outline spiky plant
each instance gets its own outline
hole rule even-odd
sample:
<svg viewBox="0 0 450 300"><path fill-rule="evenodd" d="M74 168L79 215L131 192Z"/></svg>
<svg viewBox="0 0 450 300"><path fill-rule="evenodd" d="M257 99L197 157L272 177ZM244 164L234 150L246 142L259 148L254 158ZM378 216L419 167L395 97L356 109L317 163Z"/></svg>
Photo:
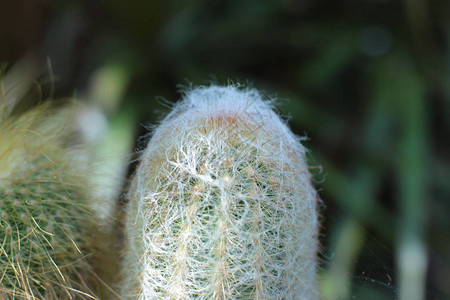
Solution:
<svg viewBox="0 0 450 300"><path fill-rule="evenodd" d="M253 89L241 89L235 86L209 86L190 90L156 130L142 156L130 190L126 229L128 244L125 252L123 297L131 299L318 299L316 279L317 228L316 196L305 159L305 150L281 119L272 110L270 102L263 100L259 92Z"/></svg>
<svg viewBox="0 0 450 300"><path fill-rule="evenodd" d="M2 89L0 101L0 299L92 299L88 276L91 268L88 262L90 239L89 229L92 215L89 208L85 182L86 172L80 161L80 150L75 147L69 121L71 113L71 108L58 108L50 104L43 104L21 113L14 112L13 95Z"/></svg>

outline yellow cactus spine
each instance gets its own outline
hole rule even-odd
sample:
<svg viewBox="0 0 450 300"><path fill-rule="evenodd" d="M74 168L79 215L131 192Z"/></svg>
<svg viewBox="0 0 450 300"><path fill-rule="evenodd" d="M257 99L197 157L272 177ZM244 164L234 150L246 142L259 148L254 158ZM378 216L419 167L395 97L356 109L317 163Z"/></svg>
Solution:
<svg viewBox="0 0 450 300"><path fill-rule="evenodd" d="M127 243L124 262L124 280L122 292L125 299L303 299L314 300L319 298L316 280L317 229L316 193L311 183L311 178L305 159L305 150L281 119L274 113L269 102L262 99L261 94L253 89L244 89L234 86L212 86L196 88L185 93L184 98L162 122L155 132L142 156L129 193L129 203L126 228Z"/></svg>
<svg viewBox="0 0 450 300"><path fill-rule="evenodd" d="M82 167L80 149L75 146L73 132L70 127L71 108L57 108L50 104L43 104L19 114L14 112L12 105L8 100L8 95L3 92L0 101L0 294L0 299L94 299L90 285L91 268L87 258L91 255L90 225L92 220L86 189L87 170Z"/></svg>

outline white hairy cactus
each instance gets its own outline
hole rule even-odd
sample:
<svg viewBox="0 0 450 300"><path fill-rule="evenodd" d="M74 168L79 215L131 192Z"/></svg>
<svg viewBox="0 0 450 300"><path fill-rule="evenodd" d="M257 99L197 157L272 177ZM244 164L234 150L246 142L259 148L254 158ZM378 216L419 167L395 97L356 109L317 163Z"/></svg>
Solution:
<svg viewBox="0 0 450 300"><path fill-rule="evenodd" d="M319 299L316 282L317 222L316 196L305 159L305 150L299 141L256 90L229 86L225 87L211 86L191 89L155 131L142 157L130 189L126 228L127 242L124 260L124 280L121 294L129 299Z"/></svg>

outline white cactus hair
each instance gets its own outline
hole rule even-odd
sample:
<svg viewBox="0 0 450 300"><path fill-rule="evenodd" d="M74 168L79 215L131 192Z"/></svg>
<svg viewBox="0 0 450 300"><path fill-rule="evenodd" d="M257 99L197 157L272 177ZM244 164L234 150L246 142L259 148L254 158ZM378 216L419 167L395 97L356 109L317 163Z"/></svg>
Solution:
<svg viewBox="0 0 450 300"><path fill-rule="evenodd" d="M318 223L316 205L317 198L305 159L305 150L297 138L273 110L270 101L264 100L258 91L236 85L220 86L213 85L186 90L182 99L154 131L148 146L143 153L128 195L130 201L127 213L126 235L128 240L124 256L124 280L122 289L123 297L131 299L318 299L319 295L316 279Z"/></svg>

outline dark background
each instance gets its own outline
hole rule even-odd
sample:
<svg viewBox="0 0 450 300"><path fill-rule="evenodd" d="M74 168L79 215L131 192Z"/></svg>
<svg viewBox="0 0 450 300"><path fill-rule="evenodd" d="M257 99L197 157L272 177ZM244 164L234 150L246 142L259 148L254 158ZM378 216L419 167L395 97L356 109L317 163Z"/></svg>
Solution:
<svg viewBox="0 0 450 300"><path fill-rule="evenodd" d="M212 1L93 0L71 1L27 0L3 1L0 7L0 61L5 72L19 60L31 55L48 62L39 79L42 89L56 98L74 95L100 108L110 125L119 120L129 120L131 140L136 141L129 151L143 146L137 138L147 132L142 124L155 124L167 110L167 103L178 100L177 85L241 82L260 89L269 97L278 97L279 112L287 118L294 133L310 138L304 144L310 151L309 158L322 201L320 208L322 217L321 286L325 299L411 299L404 290L415 293L415 299L450 299L450 138L450 1L442 0L244 0ZM421 285L426 296L420 297Z"/></svg>

